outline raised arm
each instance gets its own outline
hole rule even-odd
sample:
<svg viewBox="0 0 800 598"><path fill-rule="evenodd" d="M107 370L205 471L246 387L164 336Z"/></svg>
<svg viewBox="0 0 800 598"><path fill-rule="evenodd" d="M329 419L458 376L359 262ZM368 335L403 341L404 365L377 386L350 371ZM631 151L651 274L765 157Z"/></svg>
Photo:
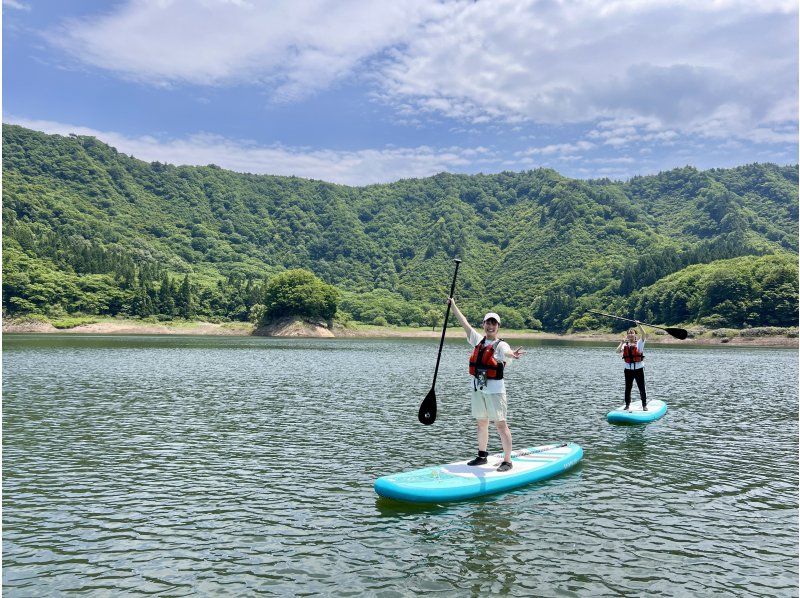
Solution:
<svg viewBox="0 0 800 598"><path fill-rule="evenodd" d="M474 330L457 306L453 298L447 298L453 310L453 312L456 317L468 336L472 333L474 333Z"/></svg>

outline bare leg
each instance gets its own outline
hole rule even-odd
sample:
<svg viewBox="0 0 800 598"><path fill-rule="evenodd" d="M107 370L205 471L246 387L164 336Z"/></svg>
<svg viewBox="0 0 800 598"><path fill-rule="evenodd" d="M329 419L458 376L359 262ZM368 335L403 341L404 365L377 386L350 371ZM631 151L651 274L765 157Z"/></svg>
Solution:
<svg viewBox="0 0 800 598"><path fill-rule="evenodd" d="M511 462L512 442L512 437L510 429L507 424L507 422L503 420L504 421L496 421L496 427L500 436L504 452L504 461Z"/></svg>
<svg viewBox="0 0 800 598"><path fill-rule="evenodd" d="M479 419L477 423L478 447L480 451L487 451L488 443L488 429L489 419Z"/></svg>

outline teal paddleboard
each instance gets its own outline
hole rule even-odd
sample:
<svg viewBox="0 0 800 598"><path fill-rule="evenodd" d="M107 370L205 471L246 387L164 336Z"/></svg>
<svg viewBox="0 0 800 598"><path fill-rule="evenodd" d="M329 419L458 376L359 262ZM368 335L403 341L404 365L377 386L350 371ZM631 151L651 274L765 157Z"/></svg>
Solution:
<svg viewBox="0 0 800 598"><path fill-rule="evenodd" d="M495 471L504 458L502 453L490 455L486 465L470 466L463 461L384 476L377 479L374 484L375 491L382 496L399 500L422 503L435 503L467 499L509 490L528 484L553 477L573 467L582 459L583 449L573 442L532 447L512 452L512 469L505 472Z"/></svg>
<svg viewBox="0 0 800 598"><path fill-rule="evenodd" d="M624 405L607 413L607 420L611 423L634 424L651 422L661 418L667 411L667 405L663 400L648 400L647 407L647 411L644 411L640 402L631 403L630 411L625 411Z"/></svg>

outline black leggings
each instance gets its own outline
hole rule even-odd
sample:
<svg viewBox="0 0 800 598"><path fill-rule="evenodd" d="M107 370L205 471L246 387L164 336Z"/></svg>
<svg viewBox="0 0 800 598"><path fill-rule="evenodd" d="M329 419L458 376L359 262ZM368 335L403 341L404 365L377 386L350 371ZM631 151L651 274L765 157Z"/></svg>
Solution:
<svg viewBox="0 0 800 598"><path fill-rule="evenodd" d="M639 391L641 400L643 407L646 406L646 397L644 373L643 367L635 370L627 369L624 370L625 376L625 404L627 409L631 402L631 392L633 382L635 378Z"/></svg>

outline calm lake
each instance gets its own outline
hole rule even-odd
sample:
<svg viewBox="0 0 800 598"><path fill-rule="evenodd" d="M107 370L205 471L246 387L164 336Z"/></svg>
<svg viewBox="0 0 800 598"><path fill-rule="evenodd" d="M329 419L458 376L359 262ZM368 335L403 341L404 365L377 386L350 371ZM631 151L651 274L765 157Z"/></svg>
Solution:
<svg viewBox="0 0 800 598"><path fill-rule="evenodd" d="M508 371L510 423L516 448L561 441L577 441L586 453L580 465L557 478L495 496L444 505L412 505L377 497L372 482L381 475L475 456L475 432L469 409L466 341L447 341L436 387L440 407L436 423L428 428L417 423L417 409L430 387L439 340L285 339L226 337L7 335L3 336L3 595L11 596L156 594L160 596L327 595L558 596L798 596L798 355L797 350L648 346L646 365L648 396L668 402L667 416L646 426L612 426L605 414L622 403L623 366L612 345L521 342L530 351ZM496 431L491 429L490 451L501 450Z"/></svg>

